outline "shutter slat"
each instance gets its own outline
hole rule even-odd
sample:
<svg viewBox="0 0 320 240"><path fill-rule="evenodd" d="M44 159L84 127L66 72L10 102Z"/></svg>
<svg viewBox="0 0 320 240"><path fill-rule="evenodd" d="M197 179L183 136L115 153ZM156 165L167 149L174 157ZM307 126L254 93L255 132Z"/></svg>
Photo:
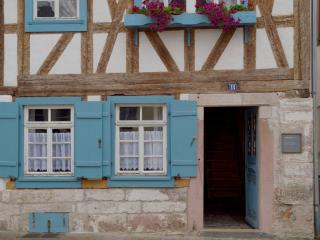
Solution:
<svg viewBox="0 0 320 240"><path fill-rule="evenodd" d="M0 177L18 177L18 169L19 147L19 121L18 117L19 109L17 103L0 103L0 151L1 155L0 160Z"/></svg>
<svg viewBox="0 0 320 240"><path fill-rule="evenodd" d="M102 102L80 102L75 105L75 110L76 114L75 119L75 176L80 178L95 179L102 179L102 145L103 147L102 138ZM101 141L101 144L98 142Z"/></svg>
<svg viewBox="0 0 320 240"><path fill-rule="evenodd" d="M197 130L197 107L196 102L192 101L181 101L173 100L171 103L170 128L171 154L171 176L189 177L193 177L197 176L197 148L196 144Z"/></svg>

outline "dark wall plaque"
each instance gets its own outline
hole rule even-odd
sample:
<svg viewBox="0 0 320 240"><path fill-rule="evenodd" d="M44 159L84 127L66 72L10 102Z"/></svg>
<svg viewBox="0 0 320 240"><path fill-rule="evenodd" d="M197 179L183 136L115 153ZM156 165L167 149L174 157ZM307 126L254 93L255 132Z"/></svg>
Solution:
<svg viewBox="0 0 320 240"><path fill-rule="evenodd" d="M282 134L281 139L282 149L282 153L301 153L302 151L302 135L300 134Z"/></svg>

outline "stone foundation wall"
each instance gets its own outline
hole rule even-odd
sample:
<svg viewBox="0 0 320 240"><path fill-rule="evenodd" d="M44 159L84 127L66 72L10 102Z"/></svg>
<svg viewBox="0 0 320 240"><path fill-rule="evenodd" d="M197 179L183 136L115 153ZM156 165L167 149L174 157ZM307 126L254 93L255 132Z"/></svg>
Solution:
<svg viewBox="0 0 320 240"><path fill-rule="evenodd" d="M312 238L314 234L313 181L314 183L313 174L313 120L312 99L301 99L293 98L291 99L280 99L279 107L273 108L273 119L269 121L274 133L274 153L274 197L273 206L274 210L273 219L273 232L279 236L288 237ZM281 133L302 133L302 152L298 154L282 154L280 141Z"/></svg>
<svg viewBox="0 0 320 240"><path fill-rule="evenodd" d="M187 188L176 188L174 189L97 189L88 190L78 189L72 190L68 189L60 190L8 190L0 191L0 230L19 231L28 232L28 214L31 212L69 212L69 224L70 232L185 232L187 225Z"/></svg>

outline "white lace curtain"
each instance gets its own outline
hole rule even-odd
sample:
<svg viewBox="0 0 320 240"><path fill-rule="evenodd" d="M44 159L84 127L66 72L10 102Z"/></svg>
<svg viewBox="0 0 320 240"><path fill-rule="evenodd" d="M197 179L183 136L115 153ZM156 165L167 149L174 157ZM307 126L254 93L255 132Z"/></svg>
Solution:
<svg viewBox="0 0 320 240"><path fill-rule="evenodd" d="M144 171L163 171L163 131L144 131ZM120 170L125 171L139 171L139 132L126 131L120 132L120 149Z"/></svg>
<svg viewBox="0 0 320 240"><path fill-rule="evenodd" d="M55 172L67 172L71 171L71 133L53 133L52 138L53 146L52 144L53 170ZM29 147L29 172L47 172L47 133L28 133Z"/></svg>

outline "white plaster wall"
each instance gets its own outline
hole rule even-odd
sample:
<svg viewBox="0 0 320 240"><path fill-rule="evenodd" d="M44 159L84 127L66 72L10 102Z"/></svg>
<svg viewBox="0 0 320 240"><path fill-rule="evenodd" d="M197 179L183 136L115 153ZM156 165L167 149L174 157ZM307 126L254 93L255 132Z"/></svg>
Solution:
<svg viewBox="0 0 320 240"><path fill-rule="evenodd" d="M81 35L79 34L75 34L71 41L68 45L67 47L60 57L56 64L55 64L50 72L50 74L80 74L81 72Z"/></svg>
<svg viewBox="0 0 320 240"><path fill-rule="evenodd" d="M167 71L166 67L164 65L149 41L146 36L144 32L140 32L140 36L139 43L140 44L139 51L139 71L142 72L163 72Z"/></svg>
<svg viewBox="0 0 320 240"><path fill-rule="evenodd" d="M5 34L4 43L4 60L5 58L4 65L4 86L17 86L18 65L17 62L17 35L15 34Z"/></svg>
<svg viewBox="0 0 320 240"><path fill-rule="evenodd" d="M221 30L217 30L208 29L204 30L196 30L195 33L195 70L201 70L202 67L212 49L217 41L219 37L222 32Z"/></svg>
<svg viewBox="0 0 320 240"><path fill-rule="evenodd" d="M126 72L126 33L119 33L112 52L107 68L107 72L109 73Z"/></svg>
<svg viewBox="0 0 320 240"><path fill-rule="evenodd" d="M256 56L256 65L257 69L259 69L276 68L277 66L271 47L270 42L266 33L265 29L257 29L256 43L257 47Z"/></svg>
<svg viewBox="0 0 320 240"><path fill-rule="evenodd" d="M0 178L0 191L2 191L6 190L6 179Z"/></svg>
<svg viewBox="0 0 320 240"><path fill-rule="evenodd" d="M93 0L93 22L111 22L111 15L109 10L108 1L104 0Z"/></svg>
<svg viewBox="0 0 320 240"><path fill-rule="evenodd" d="M12 102L12 96L10 95L0 95L0 102Z"/></svg>
<svg viewBox="0 0 320 240"><path fill-rule="evenodd" d="M45 35L41 34L37 35L38 34L32 34L30 38L30 72L31 74L35 74L39 69L56 43L61 35L62 34L49 34Z"/></svg>
<svg viewBox="0 0 320 240"><path fill-rule="evenodd" d="M109 73L126 72L126 34L124 33L119 33L113 49L110 58L106 71ZM102 33L98 33L93 35L93 63L94 71L96 71L102 52L107 38L108 34Z"/></svg>
<svg viewBox="0 0 320 240"><path fill-rule="evenodd" d="M214 69L217 70L239 69L243 69L244 65L244 60L243 62L244 57L244 53L243 34L243 30L242 28L238 28L235 33L216 65Z"/></svg>
<svg viewBox="0 0 320 240"><path fill-rule="evenodd" d="M184 32L182 31L164 31L159 34L164 43L171 55L175 61L180 71L184 71ZM176 44L179 43L181 44Z"/></svg>
<svg viewBox="0 0 320 240"><path fill-rule="evenodd" d="M293 68L294 66L294 28L290 27L291 28L278 28L279 37L280 37L288 63L290 68Z"/></svg>
<svg viewBox="0 0 320 240"><path fill-rule="evenodd" d="M17 23L17 0L4 0L4 23L7 24L12 24Z"/></svg>
<svg viewBox="0 0 320 240"><path fill-rule="evenodd" d="M294 0L274 0L274 5L272 13L272 15L276 16L279 15L292 15L293 13L293 4Z"/></svg>

